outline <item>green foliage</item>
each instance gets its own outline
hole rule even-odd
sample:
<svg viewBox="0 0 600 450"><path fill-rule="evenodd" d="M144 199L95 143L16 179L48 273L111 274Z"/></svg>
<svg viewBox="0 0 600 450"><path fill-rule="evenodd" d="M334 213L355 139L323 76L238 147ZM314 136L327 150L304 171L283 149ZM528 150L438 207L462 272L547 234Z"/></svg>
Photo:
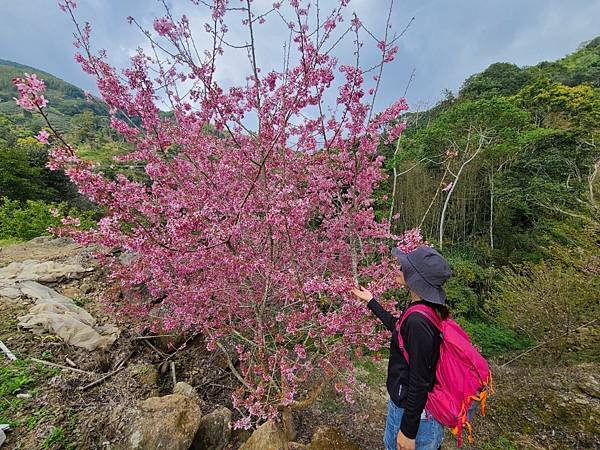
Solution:
<svg viewBox="0 0 600 450"><path fill-rule="evenodd" d="M600 88L600 36L583 45L575 52L555 62L543 62L526 70L536 77L543 75L555 82L571 86L587 83L597 88Z"/></svg>
<svg viewBox="0 0 600 450"><path fill-rule="evenodd" d="M529 82L532 77L529 72L513 64L507 63L496 63L491 65L484 71L468 78L463 85L459 94L460 98L469 99L475 99L490 98L500 96L510 96L516 94L523 86Z"/></svg>
<svg viewBox="0 0 600 450"><path fill-rule="evenodd" d="M50 432L42 442L40 447L44 450L63 449L71 449L76 448L74 444L70 443L66 435L65 430L61 427L53 427Z"/></svg>
<svg viewBox="0 0 600 450"><path fill-rule="evenodd" d="M590 169L600 157L600 152L588 140L590 135L580 130L556 130L551 132L540 133L537 138L531 140L512 163L510 169L499 174L496 180L497 192L496 236L498 242L504 243L501 250L503 259L511 258L513 262L522 261L539 261L544 253L543 247L550 245L552 241L569 245L571 230L561 232L562 224L577 219L584 223L593 219L588 206L590 201L589 194L588 176Z"/></svg>
<svg viewBox="0 0 600 450"><path fill-rule="evenodd" d="M499 146L513 141L518 135L521 130L527 127L529 118L527 112L521 109L508 99L499 97L487 99L459 101L437 116L426 128L420 129L415 135L407 134L408 141L403 146L403 159L405 152L420 157L426 156L431 158L445 151L452 146L456 148L459 152L467 147L468 142L475 143L484 133L494 146Z"/></svg>
<svg viewBox="0 0 600 450"><path fill-rule="evenodd" d="M494 357L510 351L521 350L529 347L533 345L533 341L527 337L517 333L512 329L492 323L488 321L470 321L459 318L457 320L469 335L474 343L481 351L484 356L489 357Z"/></svg>
<svg viewBox="0 0 600 450"><path fill-rule="evenodd" d="M91 300L87 297L81 296L74 296L76 297L72 297L72 299L76 306L83 307Z"/></svg>
<svg viewBox="0 0 600 450"><path fill-rule="evenodd" d="M452 269L453 275L445 284L445 288L450 306L454 315L460 317L473 318L480 315L483 304L483 300L490 290L493 284L495 273L494 267L484 267L478 264L472 257L455 253L447 256L448 261Z"/></svg>
<svg viewBox="0 0 600 450"><path fill-rule="evenodd" d="M23 361L15 361L11 364L4 367L0 367L0 398L5 399L13 396L21 390L28 388L33 384L34 380L30 373L29 374L28 365Z"/></svg>
<svg viewBox="0 0 600 450"><path fill-rule="evenodd" d="M16 427L20 425L18 421L14 419L14 414L26 404L28 400L16 398L16 394L22 391L28 390L33 393L35 386L44 380L56 374L58 370L49 368L44 366L38 367L34 370L28 360L16 360L0 368L0 423L8 423L12 427Z"/></svg>
<svg viewBox="0 0 600 450"><path fill-rule="evenodd" d="M534 114L537 124L552 128L569 128L573 127L592 128L597 128L600 121L600 90L589 85L585 84L569 86L554 82L544 76L523 88L515 97L517 103Z"/></svg>
<svg viewBox="0 0 600 450"><path fill-rule="evenodd" d="M60 219L69 215L80 219L82 229L91 228L95 223L93 219L93 212L89 211L83 212L70 207L66 203L50 204L40 201L27 200L24 204L4 197L0 199L0 239L12 238L16 238L24 240L29 240L40 235L49 234L47 230L50 227L57 227L60 223ZM58 216L54 217L50 211L55 208L58 212Z"/></svg>
<svg viewBox="0 0 600 450"><path fill-rule="evenodd" d="M14 148L9 149L0 147L0 195L8 197L12 199L23 200L43 197L45 193L43 185L38 181L42 172L39 167L32 166L26 153L18 149Z"/></svg>
<svg viewBox="0 0 600 450"><path fill-rule="evenodd" d="M518 446L511 441L511 440L504 436L499 436L496 440L492 442L482 443L481 450L518 450Z"/></svg>

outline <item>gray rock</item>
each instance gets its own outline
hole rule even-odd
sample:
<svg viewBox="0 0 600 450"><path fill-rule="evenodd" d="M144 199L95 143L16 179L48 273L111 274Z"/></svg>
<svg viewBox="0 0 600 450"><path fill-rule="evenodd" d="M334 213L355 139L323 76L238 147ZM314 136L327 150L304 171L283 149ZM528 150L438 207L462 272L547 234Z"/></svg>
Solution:
<svg viewBox="0 0 600 450"><path fill-rule="evenodd" d="M2 446L6 440L6 436L3 430L0 429L0 446Z"/></svg>
<svg viewBox="0 0 600 450"><path fill-rule="evenodd" d="M585 375L578 381L577 386L582 392L593 398L600 399L600 379L591 373Z"/></svg>
<svg viewBox="0 0 600 450"><path fill-rule="evenodd" d="M84 273L89 271L80 265L68 264L64 264L53 261L47 261L41 262L37 260L27 260L20 262L13 262L4 267L0 268L0 280L5 282L10 281L14 281L29 280L47 282L54 282L69 278L79 278Z"/></svg>
<svg viewBox="0 0 600 450"><path fill-rule="evenodd" d="M0 297L4 297L12 299L14 299L18 298L21 294L20 290L14 287L10 286L8 286L0 288Z"/></svg>
<svg viewBox="0 0 600 450"><path fill-rule="evenodd" d="M126 432L126 444L123 448L130 450L162 449L169 450L189 450L198 429L201 417L200 407L194 399L180 394L173 394L161 397L152 397L142 402Z"/></svg>
<svg viewBox="0 0 600 450"><path fill-rule="evenodd" d="M200 404L200 398L196 390L192 386L185 382L177 382L173 389L173 393L183 395L187 397L193 398L195 400Z"/></svg>
<svg viewBox="0 0 600 450"><path fill-rule="evenodd" d="M315 432L308 447L309 450L360 450L360 447L336 429L331 427L321 426Z"/></svg>
<svg viewBox="0 0 600 450"><path fill-rule="evenodd" d="M49 245L50 244L57 246L66 246L74 243L76 242L72 239L74 238L66 237L59 237L49 241Z"/></svg>
<svg viewBox="0 0 600 450"><path fill-rule="evenodd" d="M34 238L29 241L31 243L37 244L41 244L52 241L55 238L52 236L39 236Z"/></svg>
<svg viewBox="0 0 600 450"><path fill-rule="evenodd" d="M197 432L190 450L221 450L230 442L231 436L231 423L232 413L227 407L220 407L215 410L201 419L199 428Z"/></svg>
<svg viewBox="0 0 600 450"><path fill-rule="evenodd" d="M278 428L272 421L266 422L253 432L250 438L241 446L239 450L284 450L286 440L283 431Z"/></svg>

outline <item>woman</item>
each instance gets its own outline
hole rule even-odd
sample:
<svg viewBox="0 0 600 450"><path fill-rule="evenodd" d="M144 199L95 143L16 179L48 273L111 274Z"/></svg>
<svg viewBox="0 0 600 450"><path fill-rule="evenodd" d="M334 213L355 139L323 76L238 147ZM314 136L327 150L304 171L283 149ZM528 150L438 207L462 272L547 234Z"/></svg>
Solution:
<svg viewBox="0 0 600 450"><path fill-rule="evenodd" d="M410 314L402 325L400 332L410 361L410 368L398 343L398 333L395 326L398 319L383 308L368 290L361 287L351 291L358 297L367 302L370 309L392 333L388 368L387 389L390 396L384 441L386 450L436 450L440 447L444 433L443 426L434 419L425 409L428 393L433 387L441 340L440 333L432 322L423 315L418 313ZM400 285L408 287L411 301L405 312L415 305L424 304L433 308L443 320L448 317L448 311L445 305L446 296L442 286L452 273L446 260L432 247L420 247L409 253L404 253L395 247L392 252L399 260L401 267L400 275L395 279Z"/></svg>

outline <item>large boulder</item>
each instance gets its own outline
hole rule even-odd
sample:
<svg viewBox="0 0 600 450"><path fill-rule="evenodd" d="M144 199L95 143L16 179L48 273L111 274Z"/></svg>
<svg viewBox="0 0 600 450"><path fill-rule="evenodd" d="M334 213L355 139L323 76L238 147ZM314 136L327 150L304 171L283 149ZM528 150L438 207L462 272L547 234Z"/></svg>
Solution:
<svg viewBox="0 0 600 450"><path fill-rule="evenodd" d="M286 442L284 432L277 427L273 422L268 421L255 430L249 439L241 446L239 450L283 450Z"/></svg>
<svg viewBox="0 0 600 450"><path fill-rule="evenodd" d="M139 408L135 413L126 433L127 439L122 448L133 450L164 449L173 450L188 450L191 446L200 424L201 417L201 411L197 401L193 398L179 394L172 394L161 397L152 397L142 402Z"/></svg>
<svg viewBox="0 0 600 450"><path fill-rule="evenodd" d="M230 442L232 429L231 426L232 413L227 407L220 407L215 410L201 419L200 424L192 445L191 450L221 450Z"/></svg>
<svg viewBox="0 0 600 450"><path fill-rule="evenodd" d="M94 269L88 269L76 264L65 264L53 261L26 260L22 262L13 262L6 266L0 269L0 279L19 281L28 280L46 282L55 282L67 279L79 278L85 273Z"/></svg>
<svg viewBox="0 0 600 450"><path fill-rule="evenodd" d="M323 426L317 428L311 440L308 450L360 450L359 446L353 442L346 436L334 428Z"/></svg>

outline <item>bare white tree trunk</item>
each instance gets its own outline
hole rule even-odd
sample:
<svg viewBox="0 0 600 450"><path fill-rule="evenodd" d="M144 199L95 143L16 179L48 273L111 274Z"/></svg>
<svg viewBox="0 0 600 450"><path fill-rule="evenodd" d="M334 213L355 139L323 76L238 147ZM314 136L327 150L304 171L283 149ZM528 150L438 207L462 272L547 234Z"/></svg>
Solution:
<svg viewBox="0 0 600 450"><path fill-rule="evenodd" d="M476 149L472 155L466 160L462 163L459 170L454 177L453 183L448 193L444 203L440 219L439 228L439 248L442 249L443 247L443 243L444 223L448 205L462 173L465 167L481 152L484 147L486 140L484 133L480 129L480 136L478 145ZM467 140L467 144L465 150L465 154L468 154L468 150L470 139L470 132Z"/></svg>
<svg viewBox="0 0 600 450"><path fill-rule="evenodd" d="M494 174L492 169L489 176L490 182L490 209L489 232L489 236L491 249L495 249L494 248L493 223L494 217L493 218L494 208Z"/></svg>
<svg viewBox="0 0 600 450"><path fill-rule="evenodd" d="M394 207L396 199L397 181L399 175L397 171L396 165L394 162L393 169L393 177L392 181L393 185L392 191L392 195L389 213L388 220L388 227L391 227L391 224L394 211ZM394 154L394 161L400 149L400 142L401 136L398 138Z"/></svg>

